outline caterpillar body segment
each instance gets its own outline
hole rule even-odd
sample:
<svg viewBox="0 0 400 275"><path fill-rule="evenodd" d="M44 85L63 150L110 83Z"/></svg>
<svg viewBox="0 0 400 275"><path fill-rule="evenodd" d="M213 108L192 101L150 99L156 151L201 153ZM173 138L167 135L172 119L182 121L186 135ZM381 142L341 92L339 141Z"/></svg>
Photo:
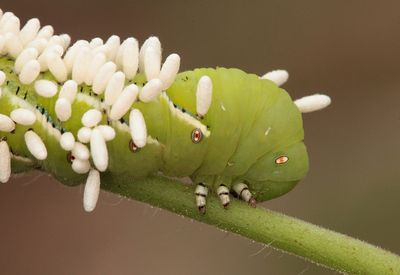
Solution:
<svg viewBox="0 0 400 275"><path fill-rule="evenodd" d="M304 136L300 111L309 112L326 107L331 102L327 96L316 95L294 102L280 86L288 79L286 71L275 71L263 77L246 73L238 69L206 68L179 73L180 56L172 53L162 65L161 45L157 37L148 38L140 50L136 39L129 38L122 42L118 36L112 36L104 43L99 37L90 41L79 40L69 48L70 38L66 35L54 35L51 27L38 28L36 20L30 21L21 31L12 13L5 13L0 18L0 39L7 46L0 49L0 140L2 147L0 178L3 183L9 179L9 163L13 173L36 168L52 173L63 183L71 185L87 182L84 194L84 209L91 212L97 204L101 176L135 180L155 174L177 177L190 177L197 186L195 193L196 206L204 214L208 190L219 197L223 206L228 207L231 192L254 207L256 200L263 201L286 193L307 174L308 158L303 141Z"/></svg>

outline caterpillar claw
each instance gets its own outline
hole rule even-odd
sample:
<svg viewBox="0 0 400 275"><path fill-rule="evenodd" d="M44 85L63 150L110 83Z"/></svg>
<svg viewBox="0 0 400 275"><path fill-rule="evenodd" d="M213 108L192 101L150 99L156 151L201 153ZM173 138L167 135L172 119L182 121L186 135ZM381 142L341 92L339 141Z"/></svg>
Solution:
<svg viewBox="0 0 400 275"><path fill-rule="evenodd" d="M205 206L202 206L198 207L198 210L200 214L204 215L206 212L206 207Z"/></svg>
<svg viewBox="0 0 400 275"><path fill-rule="evenodd" d="M248 203L252 208L256 208L257 206L257 202L255 198L253 197L252 196Z"/></svg>

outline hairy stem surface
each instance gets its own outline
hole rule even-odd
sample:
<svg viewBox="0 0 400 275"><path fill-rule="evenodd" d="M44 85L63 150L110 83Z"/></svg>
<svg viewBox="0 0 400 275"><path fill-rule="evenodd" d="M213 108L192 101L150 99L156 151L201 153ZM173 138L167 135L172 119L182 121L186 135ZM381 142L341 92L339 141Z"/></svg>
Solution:
<svg viewBox="0 0 400 275"><path fill-rule="evenodd" d="M120 181L109 176L102 179L102 187L106 190L165 209L246 237L300 257L338 271L353 274L400 274L400 257L394 254L364 242L279 213L262 208L253 209L246 204L235 200L230 205L229 210L224 210L214 196L209 195L207 202L207 212L204 216L199 214L194 205L194 191L193 186L185 185L180 182L159 177L148 178L144 180L134 182L127 180Z"/></svg>

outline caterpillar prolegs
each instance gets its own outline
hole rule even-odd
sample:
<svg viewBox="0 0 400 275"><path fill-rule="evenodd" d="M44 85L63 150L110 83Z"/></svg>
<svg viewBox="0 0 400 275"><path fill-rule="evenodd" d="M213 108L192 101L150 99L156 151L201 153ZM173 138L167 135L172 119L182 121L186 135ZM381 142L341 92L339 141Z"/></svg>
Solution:
<svg viewBox="0 0 400 275"><path fill-rule="evenodd" d="M157 36L148 38L140 48L136 39L131 37L122 41L114 35L104 42L100 37L89 41L79 40L69 47L71 39L67 34L55 35L52 26L41 26L38 18L31 19L21 28L20 21L13 13L0 11L0 182L7 182L11 174L39 168L54 175L64 184L75 185L86 181L83 202L85 211L92 211L97 204L102 174L136 180L155 174L176 177L190 177L196 186L194 200L200 211L205 213L207 193L213 193L219 197L223 207L228 207L232 194L254 206L256 202L271 199L290 191L308 172L308 157L304 142L301 113L322 109L330 104L329 97L317 94L294 101L280 86L286 82L289 74L284 70L273 71L261 77L237 69L217 68L203 68L179 73L180 57L175 53L168 56L162 65L162 48Z"/></svg>

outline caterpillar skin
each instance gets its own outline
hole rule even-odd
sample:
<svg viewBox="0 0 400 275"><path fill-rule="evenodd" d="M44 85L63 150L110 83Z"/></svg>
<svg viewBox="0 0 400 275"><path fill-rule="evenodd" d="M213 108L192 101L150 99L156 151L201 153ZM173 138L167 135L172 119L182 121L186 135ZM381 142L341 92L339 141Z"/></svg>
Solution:
<svg viewBox="0 0 400 275"><path fill-rule="evenodd" d="M155 174L176 177L190 177L196 186L196 203L201 211L205 212L205 199L209 189L220 197L222 205L226 207L229 203L230 192L253 205L256 201L264 201L281 195L291 190L308 172L308 155L303 141L304 137L301 112L319 109L329 104L310 98L294 102L285 90L279 88L280 81L271 76L261 77L237 69L215 68L202 68L177 74L169 85L160 86L163 71L158 60L157 45L145 42L140 51L141 59L137 50L132 62L139 60L139 72L130 77L117 57L107 59L114 63L119 72L113 74L116 84L119 76L123 76L123 87L138 91L139 95L119 119L111 113L118 112L116 100L122 96L121 89L110 83L114 80L108 80L106 92L96 92L95 84L89 85L81 82L77 89L77 95L70 101L70 113L68 113L68 103L61 104L61 92L67 81L79 82L78 78L83 76L70 69L63 80L44 68L28 85L21 82L23 72L18 67L19 54L13 55L5 50L0 58L0 69L5 77L1 87L0 114L11 118L15 117L13 129L3 130L0 119L0 140L7 143L11 156L11 173L38 169L51 173L64 184L73 185L84 183L89 172L87 199L86 211L92 211L97 201L98 192L90 191L93 181L95 190L100 184L96 177L91 177L93 171L108 176L130 178L134 181ZM73 148L66 149L61 137L67 133L74 137ZM47 80L41 83L56 85L56 93L52 95L42 94L51 90L51 85L42 90L39 86L40 80ZM85 120L94 121L95 114L89 110L99 110L101 115L94 125L84 128ZM28 110L35 115L34 122L28 123L29 116L19 115L15 110ZM100 125L107 125L112 137L108 138L99 134L105 128ZM79 160L86 163L86 168L74 168L74 162ZM67 63L68 48L57 59ZM36 134L43 144L31 142L30 136ZM0 18L0 37L6 37ZM152 98L148 99L155 86L159 91ZM143 145L137 137L145 133ZM46 63L50 68L56 63L50 60ZM155 77L149 76L155 67ZM82 61L77 58L72 65ZM123 60L128 67L130 60ZM110 45L104 44L99 42L99 47ZM67 107L65 113L60 105ZM48 42L55 36L48 36ZM118 58L128 58L124 54ZM60 119L66 113L66 119ZM4 167L0 173L6 173ZM85 132L89 137L83 138ZM124 90L125 96L130 94Z"/></svg>

